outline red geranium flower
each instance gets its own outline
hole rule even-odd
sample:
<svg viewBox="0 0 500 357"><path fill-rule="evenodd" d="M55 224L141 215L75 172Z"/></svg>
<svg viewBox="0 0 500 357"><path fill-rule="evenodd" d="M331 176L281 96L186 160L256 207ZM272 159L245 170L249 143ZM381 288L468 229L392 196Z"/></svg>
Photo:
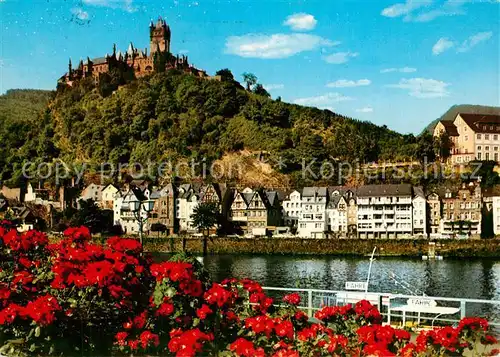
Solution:
<svg viewBox="0 0 500 357"><path fill-rule="evenodd" d="M288 304L296 306L300 303L301 299L300 295L297 293L292 293L283 297L283 301Z"/></svg>

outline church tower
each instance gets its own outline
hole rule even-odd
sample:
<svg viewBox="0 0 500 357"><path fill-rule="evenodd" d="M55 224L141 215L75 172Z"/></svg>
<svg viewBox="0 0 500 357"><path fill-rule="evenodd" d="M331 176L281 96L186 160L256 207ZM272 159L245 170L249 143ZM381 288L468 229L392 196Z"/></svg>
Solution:
<svg viewBox="0 0 500 357"><path fill-rule="evenodd" d="M156 51L166 52L170 52L170 42L171 34L170 29L165 20L159 17L155 26L151 20L150 27L150 52L152 56Z"/></svg>

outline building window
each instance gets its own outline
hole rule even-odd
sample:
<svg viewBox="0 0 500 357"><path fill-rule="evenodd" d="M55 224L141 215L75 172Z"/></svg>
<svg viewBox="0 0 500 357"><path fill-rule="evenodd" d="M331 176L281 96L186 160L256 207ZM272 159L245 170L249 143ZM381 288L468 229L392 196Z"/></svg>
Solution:
<svg viewBox="0 0 500 357"><path fill-rule="evenodd" d="M479 151L477 154L477 159L480 160L481 160L481 154Z"/></svg>
<svg viewBox="0 0 500 357"><path fill-rule="evenodd" d="M489 140L489 134L485 134L485 140Z"/></svg>
<svg viewBox="0 0 500 357"><path fill-rule="evenodd" d="M498 153L494 153L494 160L497 161L498 161Z"/></svg>
<svg viewBox="0 0 500 357"><path fill-rule="evenodd" d="M465 141L468 141L468 136L466 134L465 139Z"/></svg>
<svg viewBox="0 0 500 357"><path fill-rule="evenodd" d="M487 160L488 162L489 158L489 154L488 151L485 155L485 160Z"/></svg>
<svg viewBox="0 0 500 357"><path fill-rule="evenodd" d="M494 135L493 136L493 140L497 141L498 139L498 135L496 134Z"/></svg>
<svg viewBox="0 0 500 357"><path fill-rule="evenodd" d="M489 146L485 146L485 150L488 151L489 151L490 146L489 148Z"/></svg>
<svg viewBox="0 0 500 357"><path fill-rule="evenodd" d="M477 139L480 140L481 138L481 134L477 134Z"/></svg>
<svg viewBox="0 0 500 357"><path fill-rule="evenodd" d="M481 146L477 146L477 151L481 151L482 147Z"/></svg>

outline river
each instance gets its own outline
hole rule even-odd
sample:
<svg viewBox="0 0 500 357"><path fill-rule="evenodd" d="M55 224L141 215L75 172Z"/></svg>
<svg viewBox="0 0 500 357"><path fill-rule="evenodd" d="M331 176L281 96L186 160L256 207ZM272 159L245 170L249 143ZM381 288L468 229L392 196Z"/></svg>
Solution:
<svg viewBox="0 0 500 357"><path fill-rule="evenodd" d="M432 296L471 298L493 300L500 300L500 261L488 259L448 259L440 261L424 261L416 259L401 258L377 257L373 264L369 288L370 291L409 294L424 294ZM250 278L270 287L297 287L336 290L343 290L346 281L366 281L370 258L320 256L316 257L271 255L211 255L204 258L204 264L214 281L220 281L227 277Z"/></svg>
<svg viewBox="0 0 500 357"><path fill-rule="evenodd" d="M369 291L419 295L425 294L429 296L465 298L491 300L500 300L500 259L452 259L423 261L418 259L387 257L377 257L373 263ZM346 281L366 281L370 258L354 257L321 256L253 255L233 254L235 255L210 255L204 258L204 265L214 281L220 281L229 277L252 279L268 287L310 288L332 290L344 290ZM500 305L468 304L467 315L478 315L500 320ZM167 259L162 253L160 259Z"/></svg>

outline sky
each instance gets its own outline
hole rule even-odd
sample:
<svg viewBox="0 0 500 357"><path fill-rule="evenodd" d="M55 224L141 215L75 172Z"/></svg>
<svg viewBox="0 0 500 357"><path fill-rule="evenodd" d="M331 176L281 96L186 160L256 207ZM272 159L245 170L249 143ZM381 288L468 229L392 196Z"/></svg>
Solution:
<svg viewBox="0 0 500 357"><path fill-rule="evenodd" d="M80 59L99 57L111 52L114 43L124 52L132 41L137 48L149 48L149 22L162 16L172 29L171 51L188 55L191 63L211 74L222 68L229 68L239 81L243 72L253 72L274 98L279 97L288 102L329 109L337 113L388 127L402 133L419 133L431 121L439 117L454 104L500 105L500 0L292 0L208 0L0 0L0 94L11 88L54 89L58 78L66 72L70 57L76 65Z"/></svg>

